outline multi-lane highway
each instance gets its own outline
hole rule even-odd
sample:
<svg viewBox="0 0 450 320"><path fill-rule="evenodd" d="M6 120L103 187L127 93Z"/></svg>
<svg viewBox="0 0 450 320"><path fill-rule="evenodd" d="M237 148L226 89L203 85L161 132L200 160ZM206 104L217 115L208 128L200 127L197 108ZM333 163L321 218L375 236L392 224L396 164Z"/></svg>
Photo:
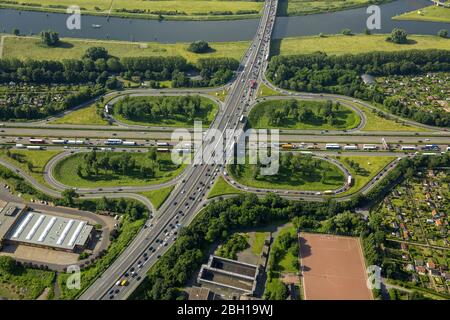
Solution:
<svg viewBox="0 0 450 320"><path fill-rule="evenodd" d="M221 164L199 164L190 166L186 169L186 178L180 182L160 212L160 215L145 228L130 245L99 279L81 295L80 299L126 299L138 286L141 281L142 277L165 251L176 236L177 228L190 222L202 206L206 195L207 185L212 185L222 166ZM218 114L211 126L223 133L228 129L235 131L243 126L238 119L256 95L256 88L249 90L252 81L258 80L263 70L263 61L269 52L269 47L277 6L277 0L267 0L257 33L249 49L245 55L237 78L231 86L222 111ZM220 139L212 142L207 138L208 143L203 143L203 154L209 154L208 163L214 150L219 147ZM118 281L128 276L129 285L125 286L116 285ZM224 142L226 148L232 145L234 140Z"/></svg>
<svg viewBox="0 0 450 320"><path fill-rule="evenodd" d="M126 299L138 287L146 273L169 248L176 238L179 228L188 224L207 203L206 197L216 178L223 174L224 166L218 162L209 161L221 150L229 150L240 137L245 125L241 120L241 115L248 115L249 111L262 99L257 99L258 86L261 82L285 96L263 98L267 99L289 99L293 97L303 99L329 99L340 102L355 111L360 116L360 122L357 127L347 131L293 130L280 131L280 142L308 143L313 145L315 149L324 149L325 143L359 144L370 143L380 145L382 136L396 151L404 144L421 145L431 143L445 147L449 141L449 133L437 128L419 125L431 131L419 132L388 132L362 131L367 120L364 112L357 105L372 108L368 103L350 98L336 95L321 95L305 93L295 93L276 88L265 79L264 71L267 66L270 49L270 43L277 7L277 0L266 0L262 17L254 39L244 56L237 74L233 81L221 88L229 92L224 103L208 94L220 107L210 127L218 130L224 139L226 129L232 132L230 140L214 139L207 132L202 141L194 140L197 147L194 158L201 159L205 162L187 166L183 174L171 181L158 185L137 187L77 188L78 193L84 198L115 197L127 197L136 199L146 204L150 211L154 212L152 205L148 199L135 193L175 185L175 189L156 215L152 215L138 235L108 269L81 295L79 299ZM21 175L34 186L52 196L59 197L62 190L68 187L57 181L52 174L55 164L75 152L87 151L84 147L98 147L104 145L104 140L110 138L118 138L137 141L138 148L117 149L130 152L154 145L156 141L170 141L173 128L167 127L152 127L123 123L115 120L112 126L55 125L51 121L73 111L73 109L55 117L32 123L2 123L0 144L13 145L17 143L25 144L32 137L56 138L79 138L86 139L86 146L72 150L67 150L51 160L44 169L45 180L52 188L43 185L7 161L0 159L0 164L7 167ZM219 90L215 89L183 89L169 90L135 89L119 93L111 93L105 96L111 106L124 95L140 96L161 95L198 94L205 95ZM323 196L313 192L302 191L258 189L236 184L236 187L261 195L273 192L290 199L305 199L315 201L323 201ZM394 167L401 157L407 156L407 153L395 153L377 151L366 155L393 155L399 157L376 175L360 192L367 192ZM327 157L336 153L314 150L316 155L327 161L333 162L347 177L350 172L335 159ZM348 188L344 185L333 194L344 194ZM127 279L128 285L120 286L117 281ZM342 195L337 201L348 200L349 195ZM48 145L47 148L61 148L61 146ZM416 126L419 124L402 120L406 123ZM78 106L83 107L96 100ZM366 153L358 152L353 154L363 155Z"/></svg>

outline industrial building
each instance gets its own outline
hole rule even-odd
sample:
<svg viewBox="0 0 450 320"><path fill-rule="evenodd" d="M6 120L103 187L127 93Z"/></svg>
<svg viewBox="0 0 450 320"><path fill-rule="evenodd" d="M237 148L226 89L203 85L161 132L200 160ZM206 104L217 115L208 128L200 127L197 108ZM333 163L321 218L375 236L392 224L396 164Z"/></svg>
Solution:
<svg viewBox="0 0 450 320"><path fill-rule="evenodd" d="M214 290L217 287L237 292L241 294L253 295L256 288L259 272L259 268L258 266L241 262L216 256L211 255L207 264L202 266L197 279L198 283L199 283Z"/></svg>
<svg viewBox="0 0 450 320"><path fill-rule="evenodd" d="M0 212L0 247L5 244L15 244L26 245L69 252L78 252L83 250L90 239L93 227L85 221L36 211L29 210L25 205L16 203L7 203L2 208Z"/></svg>

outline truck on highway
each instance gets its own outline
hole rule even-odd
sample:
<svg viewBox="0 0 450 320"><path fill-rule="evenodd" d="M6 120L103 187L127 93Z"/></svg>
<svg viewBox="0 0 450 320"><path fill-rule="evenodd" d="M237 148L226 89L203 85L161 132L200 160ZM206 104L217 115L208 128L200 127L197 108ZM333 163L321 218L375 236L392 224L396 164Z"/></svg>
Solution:
<svg viewBox="0 0 450 320"><path fill-rule="evenodd" d="M157 148L157 152L169 152L169 149L167 148Z"/></svg>
<svg viewBox="0 0 450 320"><path fill-rule="evenodd" d="M41 150L44 148L41 146L27 146L26 148L29 150Z"/></svg>
<svg viewBox="0 0 450 320"><path fill-rule="evenodd" d="M123 141L123 145L126 146L136 146L136 142L134 141Z"/></svg>
<svg viewBox="0 0 450 320"><path fill-rule="evenodd" d="M22 144L19 144L19 143L15 145L16 148L21 149L25 148L26 147Z"/></svg>
<svg viewBox="0 0 450 320"><path fill-rule="evenodd" d="M347 145L342 148L345 150L358 150L358 147L355 145Z"/></svg>
<svg viewBox="0 0 450 320"><path fill-rule="evenodd" d="M290 150L294 148L294 145L292 144L283 144L280 146L284 149Z"/></svg>
<svg viewBox="0 0 450 320"><path fill-rule="evenodd" d="M123 143L124 142L120 139L107 139L105 142L105 144L110 145L119 145Z"/></svg>
<svg viewBox="0 0 450 320"><path fill-rule="evenodd" d="M158 142L155 144L159 147L165 146L169 146L169 143L167 142Z"/></svg>
<svg viewBox="0 0 450 320"><path fill-rule="evenodd" d="M414 146L402 146L401 149L403 151L413 151L418 149Z"/></svg>
<svg viewBox="0 0 450 320"><path fill-rule="evenodd" d="M85 141L83 140L69 140L68 139L67 144L77 145L81 145L85 143Z"/></svg>
<svg viewBox="0 0 450 320"><path fill-rule="evenodd" d="M45 140L44 139L40 139L30 138L29 141L30 143L35 144L44 144L45 142Z"/></svg>
<svg viewBox="0 0 450 320"><path fill-rule="evenodd" d="M440 147L438 145L434 144L429 144L425 145L423 148L422 146L422 150L432 150L439 151L440 149Z"/></svg>
<svg viewBox="0 0 450 320"><path fill-rule="evenodd" d="M251 80L250 81L250 89L255 89L257 86L257 81L253 79Z"/></svg>
<svg viewBox="0 0 450 320"><path fill-rule="evenodd" d="M333 143L327 143L325 146L326 149L331 150L336 150L341 149L341 146L339 144Z"/></svg>
<svg viewBox="0 0 450 320"><path fill-rule="evenodd" d="M373 144L364 144L363 146L363 150L369 151L373 150L377 150L378 148L378 146Z"/></svg>
<svg viewBox="0 0 450 320"><path fill-rule="evenodd" d="M334 193L334 192L330 190L327 190L323 192L323 195L333 195Z"/></svg>
<svg viewBox="0 0 450 320"><path fill-rule="evenodd" d="M67 141L68 140L62 139L55 139L51 141L53 144L65 144Z"/></svg>
<svg viewBox="0 0 450 320"><path fill-rule="evenodd" d="M246 122L245 121L245 116L243 115L241 115L239 121L242 123Z"/></svg>

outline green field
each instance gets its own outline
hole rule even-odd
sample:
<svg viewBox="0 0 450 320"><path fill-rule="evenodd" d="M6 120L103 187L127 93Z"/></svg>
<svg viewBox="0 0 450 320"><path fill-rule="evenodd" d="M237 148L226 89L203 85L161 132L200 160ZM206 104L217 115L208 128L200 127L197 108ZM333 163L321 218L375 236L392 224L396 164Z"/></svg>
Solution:
<svg viewBox="0 0 450 320"><path fill-rule="evenodd" d="M97 105L95 104L90 105L90 106L76 110L58 119L51 121L51 123L56 124L71 124L100 125L106 125L109 123L101 117L97 112Z"/></svg>
<svg viewBox="0 0 450 320"><path fill-rule="evenodd" d="M150 191L139 193L141 194L148 198L152 203L155 209L158 210L166 200L167 199L174 188L174 186L170 186L168 187L152 191Z"/></svg>
<svg viewBox="0 0 450 320"><path fill-rule="evenodd" d="M118 112L117 111L117 105L113 109L113 114L115 119L126 124L136 125L157 126L180 127L194 126L194 121L202 121L203 126L208 126L214 119L219 107L213 100L202 96L199 96L201 102L200 112L194 115L194 120L189 120L185 114L174 114L173 116L159 117L156 120L145 116L138 119L128 119ZM129 99L145 101L152 104L162 99L160 96L150 96L148 97L132 97ZM178 97L176 96L162 96L169 101Z"/></svg>
<svg viewBox="0 0 450 320"><path fill-rule="evenodd" d="M325 37L314 36L290 38L286 38L279 41L274 41L273 53L283 55L306 54L313 53L319 51L329 54L334 54L338 55L345 54L353 54L378 51L384 51L388 52L415 49L445 49L450 50L450 39L445 39L437 36L413 35L407 37L411 40L411 44L397 44L386 41L387 35L357 35L352 36L338 35L325 36Z"/></svg>
<svg viewBox="0 0 450 320"><path fill-rule="evenodd" d="M253 107L248 117L248 121L249 127L257 129L262 128L273 129L271 128L284 129L295 129L300 130L315 129L338 130L351 129L357 127L360 122L360 118L354 111L347 107L340 105L333 114L334 125L329 123L324 119L318 117L321 108L325 106L325 101L301 101L301 107L298 109L309 109L314 115L314 117L310 117L306 120L300 121L290 114L278 125L271 124L272 114L277 111L285 113L282 104L287 100L267 100Z"/></svg>
<svg viewBox="0 0 450 320"><path fill-rule="evenodd" d="M366 123L362 131L393 131L416 132L420 132L431 131L424 128L401 123L393 119L389 119L382 117L374 112L370 109L357 103L351 102L346 101L346 103L351 104L360 109L365 113L366 117Z"/></svg>
<svg viewBox="0 0 450 320"><path fill-rule="evenodd" d="M270 88L263 83L262 83L259 88L258 91L258 99L259 97L276 96L280 96L285 95Z"/></svg>
<svg viewBox="0 0 450 320"><path fill-rule="evenodd" d="M210 53L198 54L194 53L187 50L189 43L182 43L170 44L154 42L136 42L97 40L93 40L66 38L61 38L62 44L58 47L51 47L43 46L40 39L36 37L24 37L4 36L3 58L15 58L24 59L29 58L39 60L55 60L59 61L65 59L80 59L88 48L99 46L106 48L109 54L116 57L166 56L174 56L179 55L184 57L190 62L195 63L199 58L226 57L234 58L240 60L249 45L249 41L229 42L211 42L209 44L212 49ZM168 3L173 1L167 1Z"/></svg>
<svg viewBox="0 0 450 320"><path fill-rule="evenodd" d="M66 8L75 4L80 6L81 14L129 17L138 18L157 19L159 12L166 19L189 20L227 19L248 18L257 16L262 7L262 2L246 1L227 1L205 0L176 0L168 1L122 0L107 1L97 0L85 0L78 4L70 0L41 0L37 3L23 0L16 1L8 0L3 0L0 4L3 7L30 10L52 12L61 12L66 13ZM123 12L124 9L129 12Z"/></svg>
<svg viewBox="0 0 450 320"><path fill-rule="evenodd" d="M341 195L346 195L354 193L358 191L368 183L371 179L391 162L397 158L393 156L369 156L371 157L363 156L340 156L335 157L348 168L354 180L352 187ZM349 161L353 161L359 165L360 170L355 170L349 163Z"/></svg>
<svg viewBox="0 0 450 320"><path fill-rule="evenodd" d="M394 20L411 20L424 21L443 22L450 23L450 7L446 8L438 6L433 5L422 9L409 12L393 17Z"/></svg>
<svg viewBox="0 0 450 320"><path fill-rule="evenodd" d="M0 152L0 156L1 158L18 167L34 178L35 180L44 185L48 186L45 180L43 175L45 166L51 158L62 152L59 150L9 150L11 155L17 155L17 158L15 159L7 155L7 150L2 149ZM32 167L27 164L31 163Z"/></svg>
<svg viewBox="0 0 450 320"><path fill-rule="evenodd" d="M278 174L274 175L260 175L254 176L256 165L248 164L248 160L245 164L230 165L228 170L231 176L238 182L249 187L271 189L298 190L308 190L320 191L336 189L344 184L344 175L335 165L323 160L317 159L312 159L306 156L300 156L306 161L314 161L313 167L306 167L305 170L288 168L283 166L283 160L280 158L280 166Z"/></svg>
<svg viewBox="0 0 450 320"><path fill-rule="evenodd" d="M77 175L77 167L83 160L83 153L79 153L63 159L54 167L53 175L58 181L68 186L77 187L93 188L117 186L130 186L153 185L158 184L172 180L184 170L184 165L178 166L172 163L171 157L171 153L162 153L158 154L158 158L163 167L155 171L155 178L144 179L138 171L130 173L129 175L123 175L117 172L113 172L101 173L100 175L89 178L81 177ZM137 164L146 164L149 160L148 156L144 153L130 153L130 156L135 160Z"/></svg>
<svg viewBox="0 0 450 320"><path fill-rule="evenodd" d="M260 256L261 253L264 246L264 242L266 238L269 234L268 232L255 232L253 241L251 245L251 249L254 255L255 254L256 256Z"/></svg>
<svg viewBox="0 0 450 320"><path fill-rule="evenodd" d="M284 16L289 15L302 15L323 12L336 11L368 5L372 1L366 0L280 0L279 5L279 14Z"/></svg>
<svg viewBox="0 0 450 320"><path fill-rule="evenodd" d="M235 188L229 184L228 184L220 175L214 184L207 197L208 199L225 195L240 194L244 192L240 190Z"/></svg>
<svg viewBox="0 0 450 320"><path fill-rule="evenodd" d="M0 296L9 300L33 300L39 297L39 295L43 292L45 288L52 288L55 275L54 271L46 271L20 267L16 267L15 273L7 273L0 270Z"/></svg>

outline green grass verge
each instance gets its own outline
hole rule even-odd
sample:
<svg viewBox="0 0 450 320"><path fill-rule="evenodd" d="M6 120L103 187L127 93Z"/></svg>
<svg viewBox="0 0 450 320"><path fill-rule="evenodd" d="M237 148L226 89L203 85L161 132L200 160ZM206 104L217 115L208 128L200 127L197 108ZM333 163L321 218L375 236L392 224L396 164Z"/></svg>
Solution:
<svg viewBox="0 0 450 320"><path fill-rule="evenodd" d="M263 128L272 129L288 129L305 130L310 129L325 130L339 130L356 128L360 124L360 119L356 112L346 106L340 105L338 110L333 113L333 119L336 123L332 125L323 120L313 119L309 121L300 122L292 117L288 116L284 122L279 125L274 125L270 124L270 116L276 111L283 111L283 103L287 100L271 100L262 102L253 107L248 117L248 123L249 127L257 129ZM301 101L302 105L312 111L315 115L319 115L319 108L325 105L324 101L309 101L297 100Z"/></svg>
<svg viewBox="0 0 450 320"><path fill-rule="evenodd" d="M214 184L207 197L208 199L220 196L227 195L236 194L240 194L244 193L244 192L228 184L220 175Z"/></svg>
<svg viewBox="0 0 450 320"><path fill-rule="evenodd" d="M106 125L109 123L97 113L97 104L93 104L81 109L76 110L58 119L52 121L49 123L56 124L70 124L101 125Z"/></svg>
<svg viewBox="0 0 450 320"><path fill-rule="evenodd" d="M267 232L255 232L253 242L251 246L252 253L256 255L256 256L260 256L261 253L264 245L264 242L269 233Z"/></svg>
<svg viewBox="0 0 450 320"><path fill-rule="evenodd" d="M4 41L3 58L10 58L48 60L80 59L88 48L98 46L106 48L110 55L118 57L169 56L181 55L190 62L194 63L200 58L223 57L228 57L240 60L249 45L249 41L227 42L211 42L209 44L212 49L210 53L198 54L194 53L187 50L189 43L181 43L171 44L152 42L135 42L117 41L64 38L61 39L62 44L58 47L48 47L41 44L41 40L36 37L25 37L5 36ZM148 3L155 3L153 1Z"/></svg>
<svg viewBox="0 0 450 320"><path fill-rule="evenodd" d="M7 156L7 150L1 149L0 152L0 156L1 158L18 167L34 178L38 182L49 187L50 187L46 182L43 175L46 164L55 156L63 151L57 150L9 150L11 155L17 154L19 158L17 160ZM31 163L33 168L31 169L28 165L28 163Z"/></svg>
<svg viewBox="0 0 450 320"><path fill-rule="evenodd" d="M358 34L353 36L337 35L326 36L324 37L314 36L290 38L285 38L279 42L275 41L273 50L278 54L285 55L304 54L313 53L319 51L329 54L341 55L344 54L353 54L378 51L383 51L387 52L417 49L450 49L450 39L445 39L437 36L417 35L411 35L407 38L411 40L411 44L397 44L385 41L388 35L362 35Z"/></svg>
<svg viewBox="0 0 450 320"><path fill-rule="evenodd" d="M346 103L353 105L361 110L365 113L366 117L366 124L361 131L392 131L415 132L426 132L431 130L425 128L414 126L404 123L403 123L398 120L381 117L377 113L370 109L357 103L346 101ZM387 115L388 117L391 115Z"/></svg>
<svg viewBox="0 0 450 320"><path fill-rule="evenodd" d="M232 165L228 166L228 172L235 180L243 185L256 188L293 190L314 191L322 191L336 189L344 184L344 174L335 165L323 160L318 160L320 165L319 172L326 172L326 178L322 180L322 178L316 172L307 176L304 171L293 171L280 165L278 174L274 175L259 176L256 178L253 177L254 165L248 164L248 160L244 165Z"/></svg>
<svg viewBox="0 0 450 320"><path fill-rule="evenodd" d="M153 191L149 191L140 193L141 194L148 198L151 202L156 210L158 210L166 200L168 198L175 186L171 186Z"/></svg>
<svg viewBox="0 0 450 320"><path fill-rule="evenodd" d="M58 278L61 294L60 298L73 300L79 295L101 275L105 271L136 235L145 223L145 219L141 219L133 222L124 219L119 237L111 243L105 255L103 256L94 263L81 271L81 286L80 290L67 288L66 283L70 275L66 273L61 273Z"/></svg>
<svg viewBox="0 0 450 320"><path fill-rule="evenodd" d="M398 157L391 156L373 156L369 157L365 156L337 156L336 158L348 168L354 180L353 184L351 188L341 195L342 196L354 193L358 191L362 188L378 173L387 165ZM355 162L360 166L361 170L357 172L349 165L349 161Z"/></svg>
<svg viewBox="0 0 450 320"><path fill-rule="evenodd" d="M77 175L77 167L83 160L84 153L79 153L65 158L56 164L53 174L56 180L68 186L86 188L94 188L120 186L132 186L153 185L158 184L172 180L184 170L185 165L177 166L172 163L171 157L171 153L159 153L158 158L163 165L163 170L158 169L155 174L155 178L147 179L143 179L138 172L133 173L129 175L123 175L117 172L111 172L101 173L98 177L89 179ZM130 156L135 160L137 164L143 164L150 160L145 153L130 153Z"/></svg>
<svg viewBox="0 0 450 320"><path fill-rule="evenodd" d="M450 23L450 8L446 8L438 6L433 5L428 7L417 10L411 11L394 17L391 19L398 20L407 20L424 21L441 22Z"/></svg>
<svg viewBox="0 0 450 320"><path fill-rule="evenodd" d="M257 97L259 98L259 97L278 96L283 96L284 94L278 92L270 88L266 85L263 82L258 89L258 93Z"/></svg>
<svg viewBox="0 0 450 320"><path fill-rule="evenodd" d="M13 274L0 272L0 297L2 297L11 300L34 300L48 287L52 287L55 275L55 272L51 271L46 271L21 267L23 268L18 268L18 272Z"/></svg>

